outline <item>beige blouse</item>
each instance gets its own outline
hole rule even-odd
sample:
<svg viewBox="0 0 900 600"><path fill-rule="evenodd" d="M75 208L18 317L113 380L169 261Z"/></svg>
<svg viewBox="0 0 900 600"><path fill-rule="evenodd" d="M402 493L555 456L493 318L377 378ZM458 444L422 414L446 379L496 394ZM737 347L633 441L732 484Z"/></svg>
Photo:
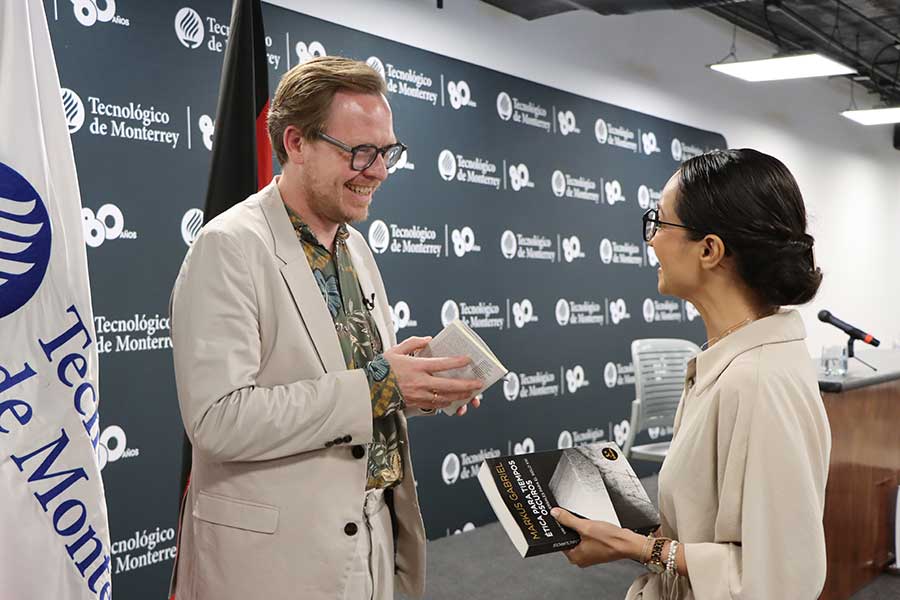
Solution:
<svg viewBox="0 0 900 600"><path fill-rule="evenodd" d="M794 310L784 310L735 331L690 361L686 374L685 389L675 417L673 442L659 475L659 502L663 535L683 543L689 577L645 574L632 583L625 600L689 599L704 600L814 600L823 587L826 569L823 510L831 444L830 431L814 368L804 341L805 329L800 315Z"/></svg>

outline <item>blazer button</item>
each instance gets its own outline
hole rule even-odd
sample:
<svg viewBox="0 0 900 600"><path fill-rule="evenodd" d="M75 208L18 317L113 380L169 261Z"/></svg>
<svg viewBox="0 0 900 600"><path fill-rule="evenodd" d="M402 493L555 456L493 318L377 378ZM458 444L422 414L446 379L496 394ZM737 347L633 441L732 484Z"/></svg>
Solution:
<svg viewBox="0 0 900 600"><path fill-rule="evenodd" d="M342 438L342 442L345 443L350 443L352 440L352 436L350 435L346 435Z"/></svg>
<svg viewBox="0 0 900 600"><path fill-rule="evenodd" d="M332 441L328 441L325 443L325 447L328 448L332 447L334 444L334 442Z"/></svg>
<svg viewBox="0 0 900 600"><path fill-rule="evenodd" d="M354 445L352 448L352 456L357 459L362 459L365 455L365 451L362 445Z"/></svg>
<svg viewBox="0 0 900 600"><path fill-rule="evenodd" d="M350 522L345 525L344 530L345 534L349 536L355 536L358 531L358 527L356 523Z"/></svg>

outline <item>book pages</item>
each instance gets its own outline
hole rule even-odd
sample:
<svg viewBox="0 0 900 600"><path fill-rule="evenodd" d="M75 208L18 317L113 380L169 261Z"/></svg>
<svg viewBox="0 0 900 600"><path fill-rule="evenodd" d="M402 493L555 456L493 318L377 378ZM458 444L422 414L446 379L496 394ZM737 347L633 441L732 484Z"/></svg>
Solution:
<svg viewBox="0 0 900 600"><path fill-rule="evenodd" d="M483 381L483 385L475 395L479 394L502 378L508 371L479 336L460 319L451 322L429 342L430 343L417 354L421 357L446 357L463 355L469 357L471 362L464 367L435 373L436 376L464 379L464 378L479 379ZM444 414L453 415L466 401L458 401L443 409Z"/></svg>

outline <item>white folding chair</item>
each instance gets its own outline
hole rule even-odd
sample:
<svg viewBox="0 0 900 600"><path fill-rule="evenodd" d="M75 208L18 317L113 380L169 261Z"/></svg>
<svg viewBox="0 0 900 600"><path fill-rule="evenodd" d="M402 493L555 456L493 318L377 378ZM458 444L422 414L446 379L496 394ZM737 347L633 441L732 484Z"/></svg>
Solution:
<svg viewBox="0 0 900 600"><path fill-rule="evenodd" d="M637 434L650 428L667 428L673 425L677 407L683 391L687 361L701 350L690 340L654 338L634 340L631 346L632 359L635 371L636 398L632 403L632 411L628 435L623 450L628 458L662 463L670 447L670 440L633 446Z"/></svg>

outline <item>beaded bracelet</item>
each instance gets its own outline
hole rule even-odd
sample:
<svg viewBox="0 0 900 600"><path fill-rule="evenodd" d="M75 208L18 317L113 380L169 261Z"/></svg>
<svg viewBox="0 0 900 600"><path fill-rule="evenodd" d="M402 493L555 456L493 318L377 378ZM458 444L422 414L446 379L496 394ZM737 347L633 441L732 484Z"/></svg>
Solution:
<svg viewBox="0 0 900 600"><path fill-rule="evenodd" d="M677 547L679 542L674 540L670 542L670 547L666 564L665 568L667 573L677 573L677 563L676 558Z"/></svg>

